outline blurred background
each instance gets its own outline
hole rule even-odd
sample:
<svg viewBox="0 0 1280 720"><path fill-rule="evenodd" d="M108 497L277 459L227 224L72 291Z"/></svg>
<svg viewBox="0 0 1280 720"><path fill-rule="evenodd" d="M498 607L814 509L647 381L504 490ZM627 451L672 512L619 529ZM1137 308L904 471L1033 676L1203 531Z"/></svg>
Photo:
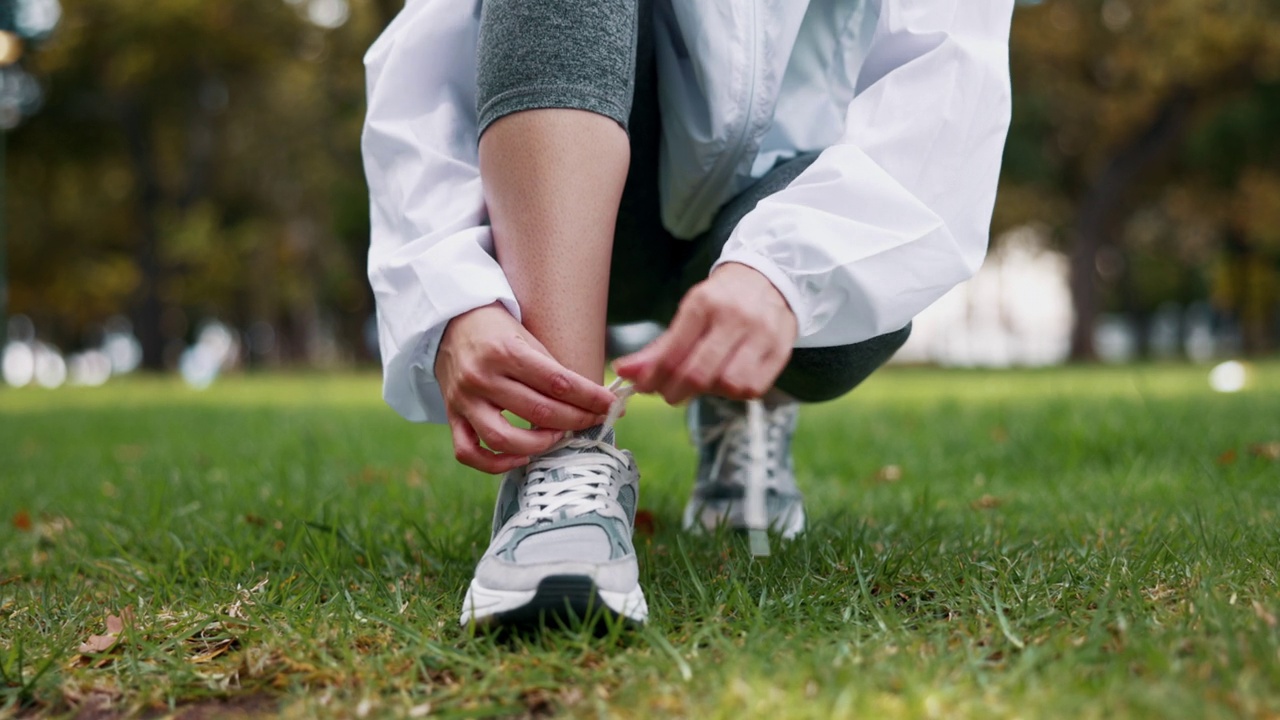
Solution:
<svg viewBox="0 0 1280 720"><path fill-rule="evenodd" d="M363 274L369 227L359 145L364 91L361 55L403 4L391 0L0 0L0 140L4 209L0 217L0 341L4 381L11 385L97 384L139 369L177 371L198 387L231 369L372 366L376 359L372 298ZM1010 53L1016 102L987 266L921 318L901 362L990 367L1053 365L1069 361L1211 360L1273 354L1280 339L1280 3L1275 0L1044 0L1018 4ZM617 339L640 338L649 330L632 327Z"/></svg>

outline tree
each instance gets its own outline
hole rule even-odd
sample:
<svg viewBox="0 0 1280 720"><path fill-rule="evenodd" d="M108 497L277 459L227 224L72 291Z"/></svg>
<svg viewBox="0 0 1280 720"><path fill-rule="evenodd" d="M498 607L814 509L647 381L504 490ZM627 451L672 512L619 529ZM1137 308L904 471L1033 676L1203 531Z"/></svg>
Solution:
<svg viewBox="0 0 1280 720"><path fill-rule="evenodd" d="M143 345L146 366L163 367L168 346L181 342L191 317L219 317L245 327L258 320L283 328L285 354L313 359L322 354L330 325L354 348L371 301L360 272L367 243L367 209L357 144L363 109L362 52L383 25L386 2L231 0L160 0L140 6L129 0L82 0L69 7L62 30L33 66L51 90L42 119L15 136L15 188L14 305L65 339L75 339L108 316L128 309Z"/></svg>
<svg viewBox="0 0 1280 720"><path fill-rule="evenodd" d="M1015 120L1007 156L998 226L1040 219L1054 224L1071 256L1071 279L1078 324L1073 335L1073 357L1092 358L1092 329L1104 298L1103 280L1123 284L1129 306L1137 302L1130 290L1139 283L1126 263L1125 231L1138 210L1172 202L1190 179L1200 177L1213 155L1188 153L1192 138L1202 135L1232 103L1257 94L1280 81L1280 6L1267 0L1045 0L1017 11L1011 49L1015 89ZM1212 225L1216 244L1222 245L1228 219L1196 215ZM1249 175L1258 158L1243 158L1227 173L1236 179Z"/></svg>

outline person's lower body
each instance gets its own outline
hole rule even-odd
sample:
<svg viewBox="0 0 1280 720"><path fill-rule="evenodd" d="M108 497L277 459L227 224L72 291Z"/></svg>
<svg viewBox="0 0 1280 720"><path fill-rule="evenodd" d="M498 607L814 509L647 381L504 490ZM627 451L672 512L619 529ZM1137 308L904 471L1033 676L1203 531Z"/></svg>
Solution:
<svg viewBox="0 0 1280 720"><path fill-rule="evenodd" d="M605 322L669 321L683 293L706 276L737 222L762 199L787 186L814 158L806 155L780 164L721 210L712 228L691 242L674 238L661 226L658 185L661 134L650 0L485 0L481 17L478 113L481 169L498 258L522 308L524 324L562 364L589 377L603 378ZM631 540L639 478L629 454L616 450L610 424L583 432L502 482L491 542L465 600L462 622L517 622L567 608L574 613L593 606L640 623L647 617ZM795 401L819 402L844 395L888 359L906 339L908 329L847 347L796 349L778 380L772 402L753 415L749 405L702 397L692 405L691 426L703 456L687 522L691 528L736 523L735 488L745 483L752 464L766 463L776 530L789 537L804 527L803 510L789 460ZM767 441L771 450L765 453L753 439Z"/></svg>

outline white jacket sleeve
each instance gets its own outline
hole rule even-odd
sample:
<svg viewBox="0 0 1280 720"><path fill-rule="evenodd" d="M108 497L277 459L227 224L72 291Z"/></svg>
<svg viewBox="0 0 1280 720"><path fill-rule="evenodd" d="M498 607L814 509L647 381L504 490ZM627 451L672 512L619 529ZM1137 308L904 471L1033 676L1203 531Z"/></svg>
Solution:
<svg viewBox="0 0 1280 720"><path fill-rule="evenodd" d="M372 234L368 270L377 305L378 333L384 367L384 398L400 414L412 421L445 422L445 407L433 370L438 343L448 321L465 312L500 300L517 319L521 316L513 292L494 256L478 169L475 65L479 0L420 0L409 4L367 53L368 108L362 143L366 174L370 190Z"/></svg>
<svg viewBox="0 0 1280 720"><path fill-rule="evenodd" d="M1008 36L1014 0L885 0L846 117L845 134L784 190L764 200L737 225L718 262L745 263L766 275L788 300L799 321L798 347L823 347L855 343L902 328L918 313L977 270L985 255L1003 147L1010 119Z"/></svg>

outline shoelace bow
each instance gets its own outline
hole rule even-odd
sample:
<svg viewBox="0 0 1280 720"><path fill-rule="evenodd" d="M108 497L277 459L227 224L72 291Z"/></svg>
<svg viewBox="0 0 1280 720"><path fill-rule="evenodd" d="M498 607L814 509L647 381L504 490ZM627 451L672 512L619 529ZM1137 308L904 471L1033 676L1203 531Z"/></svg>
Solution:
<svg viewBox="0 0 1280 720"><path fill-rule="evenodd" d="M631 386L624 386L620 377L608 387L617 396L596 439L572 435L554 446L546 453L530 462L526 472L525 495L529 513L536 520L553 520L560 511L586 505L592 505L608 497L608 487L619 464L625 467L628 463L627 457L613 445L603 440L613 427L625 408L626 400L635 393ZM598 451L554 455L561 449Z"/></svg>

